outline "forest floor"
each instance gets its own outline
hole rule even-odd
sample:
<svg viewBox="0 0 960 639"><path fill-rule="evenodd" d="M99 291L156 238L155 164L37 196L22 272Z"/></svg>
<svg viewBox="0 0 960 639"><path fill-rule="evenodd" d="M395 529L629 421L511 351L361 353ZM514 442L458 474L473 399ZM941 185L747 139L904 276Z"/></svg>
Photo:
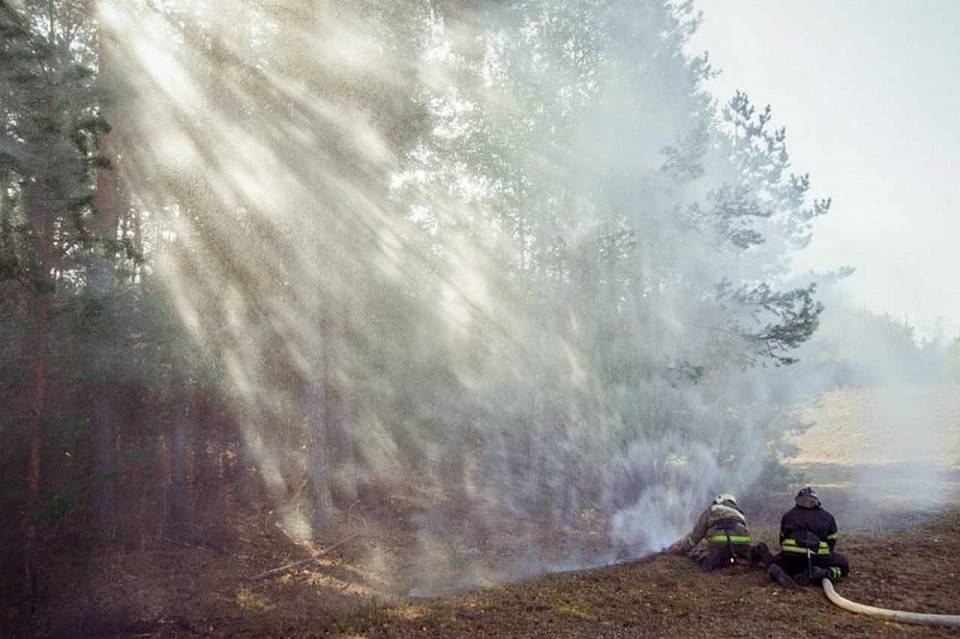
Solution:
<svg viewBox="0 0 960 639"><path fill-rule="evenodd" d="M359 527L329 537L328 544L347 541L315 562L263 580L250 577L304 556L304 550L290 543L276 528L252 516L231 521L230 542L210 545L185 543L162 551L111 553L87 558L53 557L48 565L57 585L34 615L37 624L27 636L90 637L476 637L717 637L960 636L957 630L923 628L874 620L834 608L817 587L788 592L769 580L764 570L740 566L705 575L686 557L658 556L609 566L560 572L589 557L612 558L605 536L589 529L529 528L535 524L502 522L481 541L444 555L446 561L429 565L413 562L409 536L400 529ZM794 470L815 484L842 527L840 550L850 558L852 575L837 586L841 594L861 603L919 611L960 614L957 594L960 548L960 470L941 454L957 443L960 415L949 398L930 404L944 412L921 433L905 433L917 454L903 461L882 447L903 445L885 419L872 416L885 399L838 391L825 397L805 415L816 425L799 436L797 454L789 460ZM756 539L775 546L778 514L792 504L791 494L784 492L747 505ZM534 558L508 552L510 536L536 534L549 554ZM441 590L411 588L424 582L421 572L435 572L438 583L455 586L444 595L416 596ZM847 452L835 453L838 440L845 443ZM934 432L946 438L929 445ZM25 635L11 629L0 637ZM536 576L546 566L555 573Z"/></svg>
<svg viewBox="0 0 960 639"><path fill-rule="evenodd" d="M662 556L600 568L558 573L425 599L401 594L375 582L352 562L349 550L279 577L251 582L246 579L259 568L283 564L283 558L265 544L260 553L219 555L200 549L158 553L135 553L105 557L97 575L77 582L78 586L44 608L48 623L35 629L39 635L87 637L450 637L744 637L957 636L959 631L915 627L874 620L834 608L817 587L788 592L770 581L764 570L740 566L710 574L701 574L694 562L682 557ZM862 603L927 612L959 613L956 585L960 568L953 559L960 554L960 509L888 518L883 531L852 530L842 537L842 551L852 560L852 575L837 586L842 595ZM775 541L775 529L767 526L754 535L769 543Z"/></svg>

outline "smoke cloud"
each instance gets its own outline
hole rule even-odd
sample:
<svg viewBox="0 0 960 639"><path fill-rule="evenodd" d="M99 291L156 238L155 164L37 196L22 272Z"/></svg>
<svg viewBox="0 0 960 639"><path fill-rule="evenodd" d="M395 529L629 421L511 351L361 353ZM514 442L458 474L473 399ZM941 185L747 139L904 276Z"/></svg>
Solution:
<svg viewBox="0 0 960 639"><path fill-rule="evenodd" d="M712 72L706 60L682 52L698 18L688 5L662 2L527 2L478 4L470 10L435 2L209 3L172 0L162 3L103 3L102 22L116 48L108 63L121 109L114 125L123 131L122 175L132 201L164 224L144 242L157 267L144 275L164 291L195 355L195 371L218 380L289 537L306 545L358 499L391 517L367 522L381 531L397 527L416 541L411 591L420 594L565 566L595 564L659 549L680 537L712 494L749 488L762 474L794 421L782 408L802 393L784 391L791 354L816 328L819 312L813 287L786 280L791 253L809 241L811 222L830 207L810 194L808 178L791 175L783 134L742 94L722 107L701 86ZM545 540L559 527L603 537L564 558L552 557ZM371 548L369 564L379 570L402 570L383 548ZM514 565L487 565L476 556L496 549Z"/></svg>

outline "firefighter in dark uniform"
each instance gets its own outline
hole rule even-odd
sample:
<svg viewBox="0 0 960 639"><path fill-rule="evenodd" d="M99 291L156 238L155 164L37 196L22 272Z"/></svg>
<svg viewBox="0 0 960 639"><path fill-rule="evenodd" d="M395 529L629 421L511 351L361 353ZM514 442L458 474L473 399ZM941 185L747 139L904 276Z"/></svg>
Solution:
<svg viewBox="0 0 960 639"><path fill-rule="evenodd" d="M744 514L737 504L734 495L722 494L716 497L711 505L701 513L693 530L685 538L668 549L669 553L677 555L685 554L692 559L698 561L702 570L710 571L737 563L757 563L768 564L773 558L765 544L760 544L755 548L751 546L751 537ZM701 548L699 543L706 540L706 548Z"/></svg>
<svg viewBox="0 0 960 639"><path fill-rule="evenodd" d="M800 585L817 584L825 577L835 581L849 573L849 565L845 557L835 552L835 546L838 536L838 529L834 516L822 508L818 495L812 488L806 487L799 491L795 499L795 507L782 516L780 535L781 551L770 566L769 573L772 579L789 588L795 588Z"/></svg>

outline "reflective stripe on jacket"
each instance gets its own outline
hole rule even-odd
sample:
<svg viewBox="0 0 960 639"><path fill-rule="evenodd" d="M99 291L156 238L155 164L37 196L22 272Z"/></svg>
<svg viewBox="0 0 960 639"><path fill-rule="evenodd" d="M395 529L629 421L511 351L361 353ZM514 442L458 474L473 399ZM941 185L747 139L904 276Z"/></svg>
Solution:
<svg viewBox="0 0 960 639"><path fill-rule="evenodd" d="M816 550L799 545L797 541L793 539L788 538L781 541L781 548L783 552L794 553L806 555L808 553L815 555L828 555L832 552L827 542L821 540Z"/></svg>
<svg viewBox="0 0 960 639"><path fill-rule="evenodd" d="M728 543L737 544L748 544L752 541L750 535L735 535L719 534L706 537L707 542L711 544L724 544Z"/></svg>
<svg viewBox="0 0 960 639"><path fill-rule="evenodd" d="M836 522L832 515L818 506L811 508L797 506L784 514L781 522L780 539L781 550L785 553L804 555L808 554L818 556L829 555L833 552L838 536L838 530Z"/></svg>
<svg viewBox="0 0 960 639"><path fill-rule="evenodd" d="M684 551L688 551L697 545L700 541L705 539L709 545L744 544L750 543L750 534L743 513L735 507L724 504L713 504L701 513L694 528L681 543L681 547ZM730 540L726 540L729 534Z"/></svg>

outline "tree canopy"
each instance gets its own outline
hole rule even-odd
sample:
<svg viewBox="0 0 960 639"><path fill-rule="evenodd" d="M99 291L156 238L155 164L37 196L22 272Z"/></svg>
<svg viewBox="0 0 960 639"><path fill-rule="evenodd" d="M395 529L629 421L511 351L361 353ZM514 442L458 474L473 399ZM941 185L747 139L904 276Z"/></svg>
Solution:
<svg viewBox="0 0 960 639"><path fill-rule="evenodd" d="M6 481L0 507L20 515L21 526L3 531L2 566L27 558L27 583L38 543L66 533L108 544L152 545L216 521L220 512L270 503L290 537L304 542L359 500L407 499L409 522L427 540L506 516L570 523L590 509L605 514L615 540L642 550L667 542L710 490L747 488L761 475L789 421L767 400L757 372L791 364L822 313L814 285L786 280L791 252L810 241L812 220L830 210L830 200L812 197L809 175L792 171L784 132L742 92L719 102L704 89L710 60L686 52L700 17L690 1L536 0L470 4L423 0L381 1L51 2L0 5L0 358L0 466Z"/></svg>

